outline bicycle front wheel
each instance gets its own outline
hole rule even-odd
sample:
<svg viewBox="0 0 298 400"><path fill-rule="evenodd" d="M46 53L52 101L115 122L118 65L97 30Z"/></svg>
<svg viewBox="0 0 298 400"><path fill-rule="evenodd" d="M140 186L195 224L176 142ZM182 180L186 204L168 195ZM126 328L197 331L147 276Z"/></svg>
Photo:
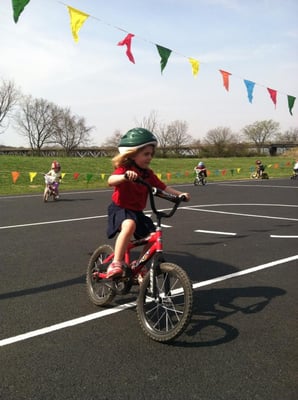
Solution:
<svg viewBox="0 0 298 400"><path fill-rule="evenodd" d="M186 273L182 268L175 264L169 263L162 263L155 278L157 289L156 295L154 298L150 285L150 273L147 274L140 288L140 292L137 302L137 316L143 331L152 339L159 342L168 342L173 340L183 333L191 318L193 299L193 293L191 281Z"/></svg>
<svg viewBox="0 0 298 400"><path fill-rule="evenodd" d="M113 248L108 245L102 245L97 248L93 253L89 261L87 269L86 278L86 283L88 296L93 303L98 306L103 306L111 302L115 296L115 292L106 284L104 280L99 278L96 273L100 270L104 260L113 253Z"/></svg>

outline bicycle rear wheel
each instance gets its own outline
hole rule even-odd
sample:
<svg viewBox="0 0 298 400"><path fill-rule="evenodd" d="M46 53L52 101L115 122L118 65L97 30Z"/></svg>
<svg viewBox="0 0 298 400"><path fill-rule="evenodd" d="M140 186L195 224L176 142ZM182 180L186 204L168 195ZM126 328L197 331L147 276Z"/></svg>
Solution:
<svg viewBox="0 0 298 400"><path fill-rule="evenodd" d="M137 316L143 331L152 339L159 342L168 342L173 340L183 333L191 318L193 299L193 294L191 281L186 273L182 268L175 264L169 263L162 263L156 276L157 294L156 298L153 297L150 285L150 271L146 276L140 288L140 292L137 302Z"/></svg>
<svg viewBox="0 0 298 400"><path fill-rule="evenodd" d="M100 271L102 263L109 255L113 253L113 248L108 245L102 245L97 248L93 253L89 261L87 269L86 278L86 282L88 297L90 298L91 302L98 306L102 306L110 303L115 296L115 292L106 284L104 280L99 278L96 273L96 272Z"/></svg>

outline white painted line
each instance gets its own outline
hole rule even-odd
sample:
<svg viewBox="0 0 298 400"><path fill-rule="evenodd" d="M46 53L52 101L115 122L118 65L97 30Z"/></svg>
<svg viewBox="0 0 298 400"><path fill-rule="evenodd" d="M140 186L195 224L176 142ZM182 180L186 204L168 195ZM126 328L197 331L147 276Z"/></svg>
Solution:
<svg viewBox="0 0 298 400"><path fill-rule="evenodd" d="M225 232L217 231L201 230L194 230L194 232L205 233L213 234L224 235L228 235L235 236L236 234L237 233Z"/></svg>
<svg viewBox="0 0 298 400"><path fill-rule="evenodd" d="M0 347L4 346L32 338L38 336L50 333L59 330L74 326L93 320L117 313L126 309L130 308L135 307L136 303L132 302L130 303L124 304L113 308L100 311L96 313L91 314L71 320L60 323L47 327L36 330L12 337L0 340ZM222 276L212 279L206 281L200 282L193 284L193 289L210 285L230 279L255 272L264 269L276 266L282 264L298 260L298 255L294 255L294 256L274 261L234 273Z"/></svg>
<svg viewBox="0 0 298 400"><path fill-rule="evenodd" d="M271 238L293 238L297 239L298 237L298 235L270 235Z"/></svg>
<svg viewBox="0 0 298 400"><path fill-rule="evenodd" d="M212 210L208 210L200 208L188 207L183 207L183 209L187 209L187 210L204 212L211 213L223 214L230 215L242 216L246 217L261 218L268 219L281 220L294 221L298 221L298 219L296 218L277 217L271 216L262 215L252 214L239 213L231 212L220 211Z"/></svg>
<svg viewBox="0 0 298 400"><path fill-rule="evenodd" d="M205 286L213 284L220 282L237 277L248 274L268 268L276 266L282 264L298 260L298 253L297 255L274 261L261 265L243 270L230 274L222 276L212 279L194 284L193 287L194 289Z"/></svg>
<svg viewBox="0 0 298 400"><path fill-rule="evenodd" d="M95 216L78 218L70 219L59 220L53 221L49 221L33 223L24 224L16 225L4 226L0 226L0 230L3 229L9 229L25 227L52 224L62 223L69 222L73 222L87 220L102 218L107 217L107 215L103 215L99 216Z"/></svg>
<svg viewBox="0 0 298 400"><path fill-rule="evenodd" d="M114 308L103 310L96 313L91 314L71 320L60 323L23 334L13 337L1 340L0 341L0 347L3 346L21 341L38 336L50 333L59 330L72 326L74 326L96 319L101 318L107 315L111 315L135 306L135 303L126 303L126 304L118 306Z"/></svg>

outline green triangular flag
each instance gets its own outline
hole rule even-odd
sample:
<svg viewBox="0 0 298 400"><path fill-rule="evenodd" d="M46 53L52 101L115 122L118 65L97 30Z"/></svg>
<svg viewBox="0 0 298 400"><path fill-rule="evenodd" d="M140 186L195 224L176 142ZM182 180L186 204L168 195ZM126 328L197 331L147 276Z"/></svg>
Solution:
<svg viewBox="0 0 298 400"><path fill-rule="evenodd" d="M23 11L25 7L29 2L31 0L12 0L13 12L14 18L14 22L17 23L20 15Z"/></svg>
<svg viewBox="0 0 298 400"><path fill-rule="evenodd" d="M287 98L288 96L288 105L290 114L293 115L292 113L292 109L294 105L296 98L296 97L288 95Z"/></svg>
<svg viewBox="0 0 298 400"><path fill-rule="evenodd" d="M172 51L169 49L162 47L158 45L156 45L158 51L161 58L160 65L161 63L161 73L162 73L168 61L170 55Z"/></svg>

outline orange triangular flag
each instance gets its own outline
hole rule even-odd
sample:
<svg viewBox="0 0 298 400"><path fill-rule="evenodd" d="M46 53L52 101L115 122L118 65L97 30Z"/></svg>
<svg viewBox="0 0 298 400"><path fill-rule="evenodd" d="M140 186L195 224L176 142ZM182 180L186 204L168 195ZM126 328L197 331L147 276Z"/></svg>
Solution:
<svg viewBox="0 0 298 400"><path fill-rule="evenodd" d="M232 75L232 74L228 72L223 70L219 70L222 75L223 80L223 84L227 91L229 91L229 76Z"/></svg>
<svg viewBox="0 0 298 400"><path fill-rule="evenodd" d="M17 171L13 171L11 172L13 183L17 183L16 182L18 179L20 175L20 172Z"/></svg>

